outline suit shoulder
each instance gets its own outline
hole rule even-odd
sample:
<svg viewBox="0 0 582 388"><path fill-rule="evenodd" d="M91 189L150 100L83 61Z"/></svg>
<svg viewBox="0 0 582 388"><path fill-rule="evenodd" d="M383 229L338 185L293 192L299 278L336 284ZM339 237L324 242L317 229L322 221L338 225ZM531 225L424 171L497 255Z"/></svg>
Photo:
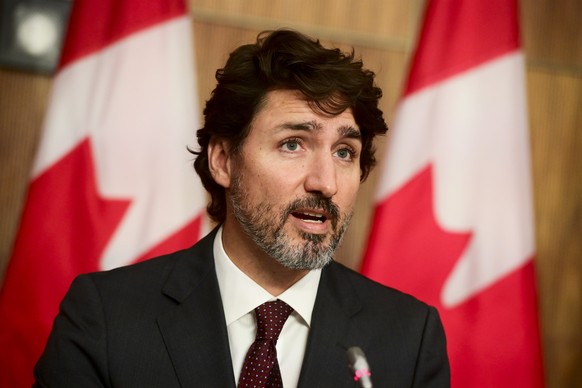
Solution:
<svg viewBox="0 0 582 388"><path fill-rule="evenodd" d="M426 312L430 306L414 296L377 282L337 262L332 262L329 266L330 272L336 276L343 276L349 281L355 293L359 295L360 299L372 303L385 306L392 306L399 309L411 309L419 311Z"/></svg>
<svg viewBox="0 0 582 388"><path fill-rule="evenodd" d="M134 280L141 278L159 277L160 275L168 272L175 265L177 261L183 260L188 254L189 249L177 251L169 254L156 257L140 262L123 266L109 270L95 272L85 275L91 278L96 282L118 281L131 279Z"/></svg>
<svg viewBox="0 0 582 388"><path fill-rule="evenodd" d="M137 263L124 266L109 270L92 273L88 275L94 282L99 283L103 282L108 283L128 282L132 284L138 284L142 282L164 282L171 272L178 271L189 271L194 269L198 266L206 267L206 264L199 264L200 262L207 263L212 259L212 245L214 240L215 230L191 247L153 258Z"/></svg>

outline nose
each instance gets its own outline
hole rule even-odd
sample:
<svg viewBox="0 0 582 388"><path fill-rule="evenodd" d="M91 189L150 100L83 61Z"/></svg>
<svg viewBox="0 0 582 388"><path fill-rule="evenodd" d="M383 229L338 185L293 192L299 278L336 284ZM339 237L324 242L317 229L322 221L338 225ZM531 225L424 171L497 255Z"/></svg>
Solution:
<svg viewBox="0 0 582 388"><path fill-rule="evenodd" d="M337 175L336 166L334 161L332 155L319 155L314 157L307 169L307 173L304 185L306 191L310 193L318 193L327 198L332 198L337 192Z"/></svg>

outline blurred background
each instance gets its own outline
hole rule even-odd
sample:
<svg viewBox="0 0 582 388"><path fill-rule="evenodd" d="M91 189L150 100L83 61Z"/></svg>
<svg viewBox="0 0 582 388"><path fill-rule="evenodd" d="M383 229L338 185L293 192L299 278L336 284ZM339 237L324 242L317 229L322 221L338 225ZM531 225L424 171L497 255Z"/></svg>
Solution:
<svg viewBox="0 0 582 388"><path fill-rule="evenodd" d="M547 387L582 387L582 228L582 22L582 2L577 0L527 0L520 3L522 39L526 57L536 228L538 291ZM191 0L189 5L193 24L199 98L202 105L215 85L214 71L223 65L230 51L241 44L254 41L258 31L283 27L291 27L347 50L353 47L366 66L377 73L377 82L385 93L381 104L388 122L392 121L394 110L401 92L422 19L425 2L421 0L373 0L361 1L337 0L247 0ZM0 283L10 254L25 197L28 180L49 95L52 79L50 74L41 75L2 68L0 76ZM338 256L338 260L357 270L367 238L377 175L373 172L362 188L353 222ZM378 145L380 156L386 142L384 138ZM507 328L516 332L520 328Z"/></svg>

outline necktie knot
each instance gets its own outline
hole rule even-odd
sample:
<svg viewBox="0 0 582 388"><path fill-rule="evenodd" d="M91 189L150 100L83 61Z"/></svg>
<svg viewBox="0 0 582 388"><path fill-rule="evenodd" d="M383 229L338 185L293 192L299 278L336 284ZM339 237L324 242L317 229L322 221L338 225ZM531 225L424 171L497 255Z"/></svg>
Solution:
<svg viewBox="0 0 582 388"><path fill-rule="evenodd" d="M256 339L269 339L276 342L283 327L287 319L293 310L291 307L281 300L275 300L277 301L267 302L257 307L255 311L257 322L257 335Z"/></svg>
<svg viewBox="0 0 582 388"><path fill-rule="evenodd" d="M239 388L263 387L270 388L282 388L282 380L277 359L277 353L275 345L285 322L289 316L293 309L283 301L277 300L272 302L267 302L257 307L255 311L257 322L257 333L255 341L251 346L247 354L242 368L238 385Z"/></svg>

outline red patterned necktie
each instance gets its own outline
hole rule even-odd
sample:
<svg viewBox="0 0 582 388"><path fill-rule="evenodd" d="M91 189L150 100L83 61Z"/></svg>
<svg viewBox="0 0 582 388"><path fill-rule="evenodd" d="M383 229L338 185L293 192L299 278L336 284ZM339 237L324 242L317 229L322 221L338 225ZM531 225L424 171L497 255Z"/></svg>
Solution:
<svg viewBox="0 0 582 388"><path fill-rule="evenodd" d="M249 349L244 361L238 385L239 388L261 387L276 388L283 387L277 356L275 345L285 322L293 309L283 301L277 300L272 302L267 302L257 307L255 311L257 322L257 334L254 342Z"/></svg>

